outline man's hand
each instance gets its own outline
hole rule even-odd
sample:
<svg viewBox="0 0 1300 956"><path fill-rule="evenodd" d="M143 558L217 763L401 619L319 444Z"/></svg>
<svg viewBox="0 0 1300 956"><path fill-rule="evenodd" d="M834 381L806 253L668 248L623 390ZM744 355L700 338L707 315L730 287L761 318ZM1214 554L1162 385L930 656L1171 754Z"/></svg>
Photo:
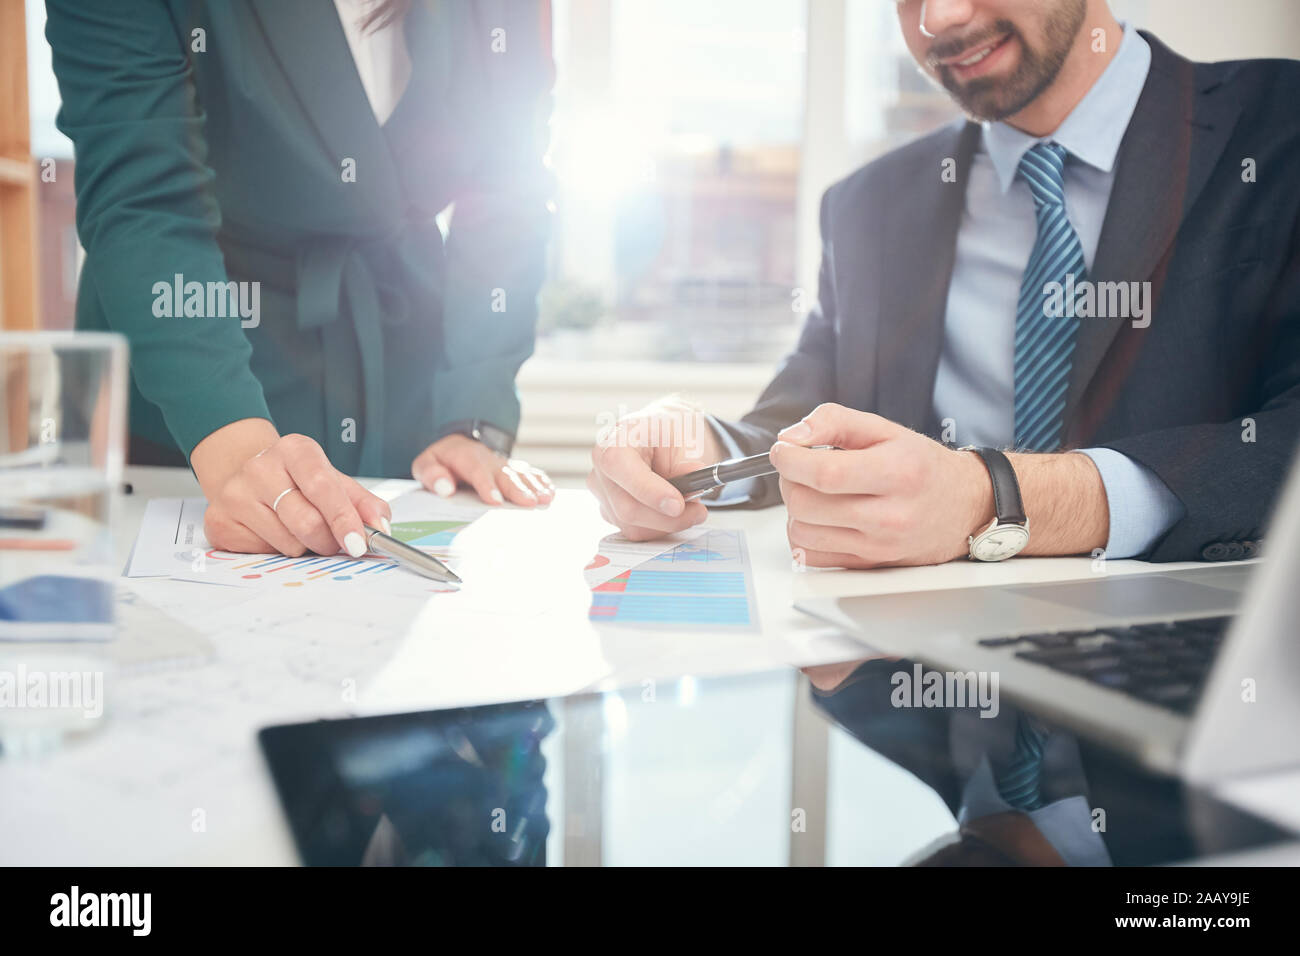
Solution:
<svg viewBox="0 0 1300 956"><path fill-rule="evenodd" d="M459 481L473 488L483 502L496 506L507 500L514 504L527 507L548 503L554 498L555 486L545 472L520 459L506 459L482 443L466 435L452 433L428 446L412 463L412 475L427 489L443 497L452 496Z"/></svg>
<svg viewBox="0 0 1300 956"><path fill-rule="evenodd" d="M707 519L706 507L698 501L688 502L664 477L674 477L716 463L722 456L722 448L702 411L680 399L665 399L624 417L603 431L592 451L593 470L588 474L587 485L600 502L602 516L631 540L648 540L691 527Z"/></svg>
<svg viewBox="0 0 1300 956"><path fill-rule="evenodd" d="M879 416L828 403L780 433L771 454L788 512L788 541L807 566L860 568L938 564L968 555L968 537L987 526L995 514L991 482L985 465L974 453L956 451ZM1011 455L1031 522L1030 554L1077 554L1104 546L1109 526L1104 488L1092 460L1082 455ZM834 445L843 450L813 450L811 445Z"/></svg>
<svg viewBox="0 0 1300 956"><path fill-rule="evenodd" d="M228 424L209 435L194 448L190 460L206 497L205 534L214 547L235 552L276 552L297 557L309 550L328 556L343 550L355 558L366 552L364 524L387 531L391 514L388 504L333 467L317 442L303 435L280 436L272 424L264 419L247 419Z"/></svg>

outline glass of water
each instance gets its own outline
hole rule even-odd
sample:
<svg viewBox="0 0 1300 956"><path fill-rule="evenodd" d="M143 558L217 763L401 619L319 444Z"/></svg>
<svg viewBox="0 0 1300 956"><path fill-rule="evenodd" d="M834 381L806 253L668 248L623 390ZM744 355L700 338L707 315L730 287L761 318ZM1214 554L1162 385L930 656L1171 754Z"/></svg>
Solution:
<svg viewBox="0 0 1300 956"><path fill-rule="evenodd" d="M115 578L113 528L122 479L126 422L127 349L125 339L111 333L0 333L0 747L6 752L43 749L67 735L94 729L102 719L108 657L102 645L113 637Z"/></svg>

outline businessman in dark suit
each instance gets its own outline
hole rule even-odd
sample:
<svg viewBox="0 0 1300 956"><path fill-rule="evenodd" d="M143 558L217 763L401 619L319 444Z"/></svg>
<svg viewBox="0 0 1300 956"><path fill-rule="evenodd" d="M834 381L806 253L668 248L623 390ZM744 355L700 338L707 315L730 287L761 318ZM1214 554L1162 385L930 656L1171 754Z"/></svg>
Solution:
<svg viewBox="0 0 1300 956"><path fill-rule="evenodd" d="M600 437L589 482L608 518L634 537L651 537L703 521L705 505L684 501L665 479L727 456L770 451L780 476L725 489L715 503L760 506L786 501L791 547L812 567L934 564L963 556L1000 508L985 461L960 446L1007 448L1028 517L1026 554L1100 554L1156 560L1223 560L1253 556L1300 432L1300 62L1261 60L1198 65L1115 19L1104 0L900 0L899 20L910 51L970 117L880 158L830 188L822 201L819 305L754 409L738 422L721 423L679 400L666 400L628 418Z"/></svg>

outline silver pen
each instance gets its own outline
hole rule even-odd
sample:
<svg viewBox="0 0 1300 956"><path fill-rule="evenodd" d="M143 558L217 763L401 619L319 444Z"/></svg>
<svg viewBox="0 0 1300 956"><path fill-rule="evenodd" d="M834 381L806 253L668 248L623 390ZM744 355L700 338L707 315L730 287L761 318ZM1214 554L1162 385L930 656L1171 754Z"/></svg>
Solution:
<svg viewBox="0 0 1300 956"><path fill-rule="evenodd" d="M364 526L368 550L392 559L400 565L421 575L443 583L461 584L462 580L439 560L419 549L370 526Z"/></svg>

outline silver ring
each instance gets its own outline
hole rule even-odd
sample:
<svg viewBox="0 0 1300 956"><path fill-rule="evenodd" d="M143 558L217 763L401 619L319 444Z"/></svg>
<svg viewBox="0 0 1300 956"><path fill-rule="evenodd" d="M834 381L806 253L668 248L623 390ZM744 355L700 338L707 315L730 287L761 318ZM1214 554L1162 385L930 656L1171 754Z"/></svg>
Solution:
<svg viewBox="0 0 1300 956"><path fill-rule="evenodd" d="M295 486L291 486L280 493L275 499L271 507L273 511L278 515L278 505L285 496L291 492L297 490Z"/></svg>

